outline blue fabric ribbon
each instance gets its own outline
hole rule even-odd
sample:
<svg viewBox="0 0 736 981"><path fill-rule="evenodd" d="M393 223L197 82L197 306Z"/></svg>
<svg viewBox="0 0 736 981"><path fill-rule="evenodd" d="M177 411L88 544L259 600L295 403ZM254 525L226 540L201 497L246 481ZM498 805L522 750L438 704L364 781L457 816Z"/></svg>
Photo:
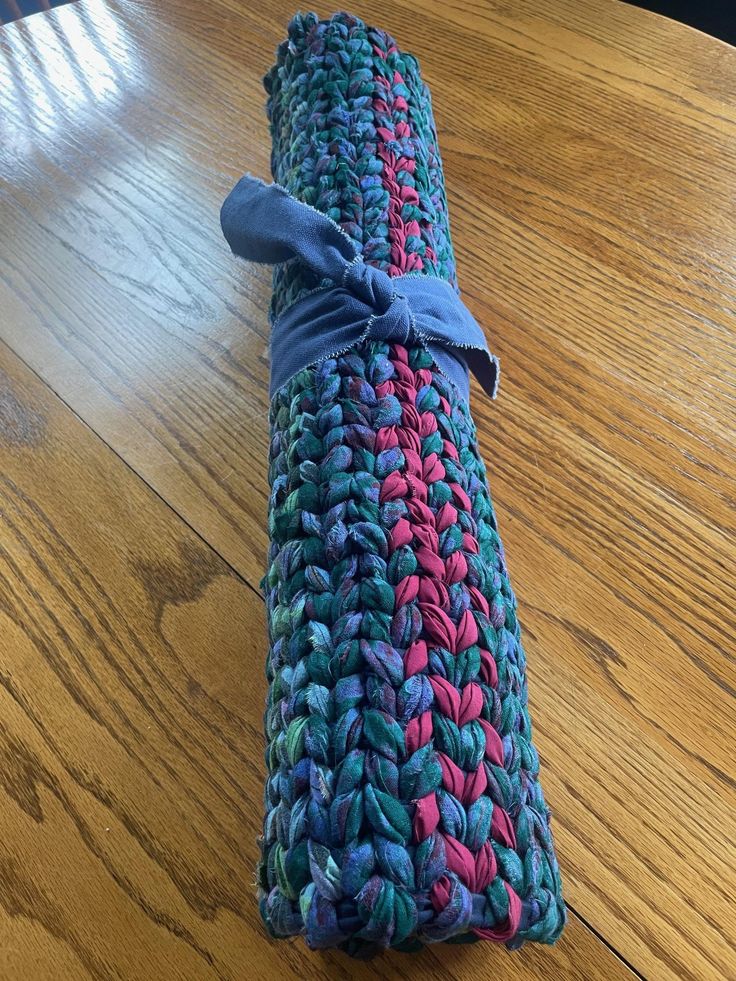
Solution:
<svg viewBox="0 0 736 981"><path fill-rule="evenodd" d="M467 402L469 391L469 368L492 399L496 397L500 368L497 358L489 352L483 331L451 285L439 278L419 273L390 278L386 272L365 263L356 245L342 229L325 214L293 197L285 188L246 174L228 195L221 209L221 227L233 253L251 261L273 264L299 258L322 279L329 279L334 285L313 291L289 306L271 325L271 396L302 369L345 352L360 342L371 339L407 345L418 342L426 347L439 370L453 381Z"/></svg>

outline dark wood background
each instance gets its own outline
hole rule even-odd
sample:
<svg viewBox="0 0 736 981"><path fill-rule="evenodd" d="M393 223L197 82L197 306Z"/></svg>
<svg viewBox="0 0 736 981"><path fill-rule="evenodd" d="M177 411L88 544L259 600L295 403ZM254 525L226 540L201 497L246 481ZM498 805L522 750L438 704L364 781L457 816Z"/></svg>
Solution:
<svg viewBox="0 0 736 981"><path fill-rule="evenodd" d="M475 393L473 404L525 630L532 710L571 913L569 928L556 948L436 947L415 958L391 954L366 966L265 938L257 913L253 874L262 809L265 618L259 587L266 551L267 326L270 272L234 261L219 232L218 205L241 172L268 175L269 141L261 82L292 11L281 2L84 0L0 29L0 973L5 981L331 978L702 979L734 977L734 577L735 235L735 50L678 24L611 0L413 3L356 2L354 12L389 30L420 59L433 92L463 294L503 360L502 392L493 405Z"/></svg>

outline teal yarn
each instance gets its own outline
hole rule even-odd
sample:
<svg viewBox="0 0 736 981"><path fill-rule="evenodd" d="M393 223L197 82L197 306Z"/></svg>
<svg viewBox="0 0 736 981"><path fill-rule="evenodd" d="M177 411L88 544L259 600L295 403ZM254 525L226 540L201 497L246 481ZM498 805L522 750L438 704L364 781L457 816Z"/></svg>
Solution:
<svg viewBox="0 0 736 981"><path fill-rule="evenodd" d="M421 259L422 271L443 278L456 287L456 269L450 234L444 180L429 90L421 78L417 58L401 52L387 33L366 27L360 20L345 13L335 14L329 21L319 21L315 13L295 16L288 27L288 38L278 47L276 63L264 78L272 142L272 171L274 179L298 198L334 219L360 248L366 261L394 274L411 271L413 267L397 269L395 241L397 221L390 205L399 193L406 196L401 202L401 221L410 234L403 237L404 251ZM272 317L319 284L307 269L288 263L275 270Z"/></svg>
<svg viewBox="0 0 736 981"><path fill-rule="evenodd" d="M423 348L368 342L301 372L275 394L270 407L269 502L269 562L265 580L269 633L265 814L258 871L259 904L265 925L276 938L302 934L311 948L338 947L354 957L368 957L387 947L410 952L432 943L490 940L515 948L528 941L555 942L566 922L560 877L528 714L526 668L516 607L470 408ZM442 170L430 100L415 58L400 52L390 37L344 12L322 22L313 14L295 16L265 82L273 143L272 175L293 194L333 218L360 247L366 260L397 276L408 272L442 277L457 288ZM297 261L275 267L272 317L319 284Z"/></svg>

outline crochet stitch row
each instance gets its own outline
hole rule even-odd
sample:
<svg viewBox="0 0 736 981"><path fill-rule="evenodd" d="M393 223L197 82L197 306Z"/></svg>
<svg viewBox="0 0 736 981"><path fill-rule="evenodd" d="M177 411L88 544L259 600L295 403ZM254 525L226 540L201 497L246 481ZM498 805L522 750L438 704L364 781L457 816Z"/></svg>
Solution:
<svg viewBox="0 0 736 981"><path fill-rule="evenodd" d="M422 348L372 342L301 372L277 393L271 404L269 567L265 583L269 623L266 810L259 867L259 893L263 920L277 937L303 933L311 947L339 946L355 956L368 956L386 946L410 951L436 941L488 939L515 947L528 940L554 942L566 921L559 874L528 716L525 662L512 592L473 422L466 403ZM456 280L442 172L428 92L414 57L400 53L391 38L344 12L322 22L313 14L295 16L266 81L272 133L274 177L300 199L330 215L359 245L366 260L396 275L411 271ZM272 316L319 283L296 261L275 268Z"/></svg>
<svg viewBox="0 0 736 981"><path fill-rule="evenodd" d="M274 178L302 200L334 219L361 249L365 261L394 275L419 270L457 284L448 222L446 197L429 90L421 78L418 62L412 55L400 52L392 38L382 31L368 28L358 19L342 12L323 22L315 14L297 15L289 25L288 38L278 48L277 61L264 80L272 139L272 170ZM313 274L296 263L288 263L274 271L273 316L318 284Z"/></svg>

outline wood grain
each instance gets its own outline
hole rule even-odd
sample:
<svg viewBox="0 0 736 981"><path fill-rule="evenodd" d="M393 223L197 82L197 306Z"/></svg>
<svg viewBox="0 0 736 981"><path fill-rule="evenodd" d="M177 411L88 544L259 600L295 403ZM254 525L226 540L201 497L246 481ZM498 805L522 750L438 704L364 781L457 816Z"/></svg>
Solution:
<svg viewBox="0 0 736 981"><path fill-rule="evenodd" d="M253 883L264 771L260 722L266 686L262 663L266 640L261 599L4 346L0 348L0 465L3 507L0 589L3 635L7 646L0 676L0 904L1 972L3 979L231 979L301 977L401 978L410 960L397 954L370 966L351 966L343 955L308 955L301 943L275 944L261 930ZM431 977L478 978L495 965L509 978L628 978L632 972L575 917L560 946L513 957L500 948L429 950L415 962Z"/></svg>
<svg viewBox="0 0 736 981"><path fill-rule="evenodd" d="M260 935L250 893L253 830L260 819L260 734L262 693L246 682L264 661L263 611L255 594L265 556L268 271L234 261L217 225L219 204L242 171L268 175L269 144L261 82L289 16L272 0L249 10L239 2L84 1L0 30L0 223L0 336L111 450L11 361L23 406L14 429L43 434L15 445L26 507L14 567L30 584L7 604L8 672L16 685L40 678L32 714L7 715L9 784L31 811L12 812L10 917L1 928L16 976L52 976L57 964L95 976L244 977L244 959L275 978L280 951L294 972L332 970L292 945L275 947ZM511 5L456 0L423 9L379 0L351 8L391 31L418 56L433 93L464 298L487 331L504 367L500 397L492 407L476 395L473 405L525 629L532 708L570 905L635 969L650 978L733 978L736 807L734 772L735 293L736 57L733 48L672 22L610 0L520 0ZM617 977L626 968L576 919L562 947L497 961L523 977ZM386 978L417 970L464 978L487 972L486 952L450 950L382 963ZM51 480L46 420L51 413L62 444ZM121 828L117 846L95 823ZM30 831L42 811L43 849Z"/></svg>

